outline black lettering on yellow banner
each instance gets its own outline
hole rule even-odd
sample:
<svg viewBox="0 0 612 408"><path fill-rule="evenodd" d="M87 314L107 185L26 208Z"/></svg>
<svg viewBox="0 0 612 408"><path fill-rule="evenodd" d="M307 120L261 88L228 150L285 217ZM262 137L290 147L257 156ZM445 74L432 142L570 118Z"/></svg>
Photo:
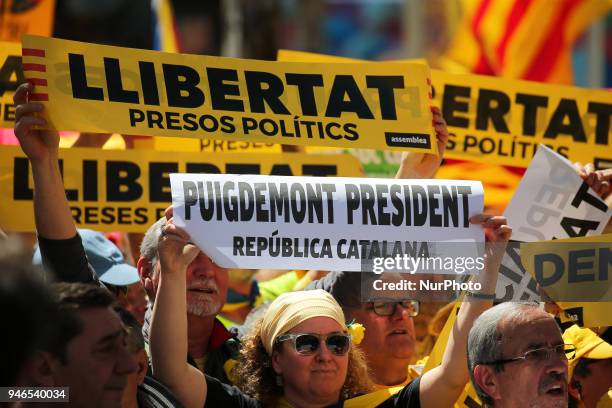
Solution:
<svg viewBox="0 0 612 408"><path fill-rule="evenodd" d="M431 141L433 132L429 107L428 67L424 64L396 63L375 65L363 63L335 66L307 63L285 63L173 54L105 46L40 37L26 36L24 40L24 72L27 78L46 80L46 85L37 86L33 96L47 105L46 113L49 125L55 129L94 132L187 137L267 143L382 149L413 150L423 152L436 152L436 144Z"/></svg>
<svg viewBox="0 0 612 408"><path fill-rule="evenodd" d="M434 98L439 103L451 133L447 152L448 156L490 163L526 167L537 150L538 143L544 144L572 161L601 163L612 160L610 132L610 116L612 112L612 94L606 91L582 89L574 87L542 84L532 82L473 75L455 75L436 70L431 74L435 90L439 92Z"/></svg>
<svg viewBox="0 0 612 408"><path fill-rule="evenodd" d="M577 302L591 302L612 301L612 286L610 282L610 270L612 266L612 233L594 236L524 243L521 244L520 256L525 269L531 272L541 289L545 291L548 297L554 301Z"/></svg>
<svg viewBox="0 0 612 408"><path fill-rule="evenodd" d="M612 113L612 93L607 91L540 83L487 76L463 74L452 74L432 69L432 90L435 104L440 106L451 136L445 153L447 157L493 164L527 167L539 144L544 144L574 162L594 163L598 169L610 167L612 163L612 140L610 136L610 117ZM282 50L278 54L278 61L313 62L356 62L350 59L310 53Z"/></svg>
<svg viewBox="0 0 612 408"><path fill-rule="evenodd" d="M180 157L163 152L140 150L136 156L132 152L77 148L60 149L60 168L63 175L66 192L77 226L110 231L144 232L150 224L163 215L164 210L171 202L169 174L178 172L201 173L220 173L316 176L320 177L333 176L355 177L362 174L358 160L350 155L260 154L242 154L220 153L204 157L197 153L181 153ZM0 228L11 231L34 231L33 202L33 187L29 162L18 146L0 146L0 172L6 177L0 187Z"/></svg>
<svg viewBox="0 0 612 408"><path fill-rule="evenodd" d="M12 128L14 125L15 111L15 107L13 103L13 94L19 84L25 82L22 67L21 46L19 43L5 42L0 41L0 128Z"/></svg>
<svg viewBox="0 0 612 408"><path fill-rule="evenodd" d="M574 302L558 301L557 304L563 311L560 317L563 323L570 322L574 322L580 326L589 328L596 327L608 326L612 325L612 315L610 311L612 307L612 301L608 302Z"/></svg>
<svg viewBox="0 0 612 408"><path fill-rule="evenodd" d="M610 283L610 269L612 265L612 234L528 243L521 243L521 258L526 267L540 283L547 295L554 300L562 310L560 317L562 324L575 323L582 327L593 327L608 326L612 324L611 306L612 287Z"/></svg>
<svg viewBox="0 0 612 408"><path fill-rule="evenodd" d="M163 151L186 152L226 153L282 153L282 146L274 143L267 143L227 140L220 140L184 138L153 137L153 149Z"/></svg>
<svg viewBox="0 0 612 408"><path fill-rule="evenodd" d="M281 153L282 150L280 145L269 143L246 142L215 140L201 140L201 151L205 152L216 153Z"/></svg>

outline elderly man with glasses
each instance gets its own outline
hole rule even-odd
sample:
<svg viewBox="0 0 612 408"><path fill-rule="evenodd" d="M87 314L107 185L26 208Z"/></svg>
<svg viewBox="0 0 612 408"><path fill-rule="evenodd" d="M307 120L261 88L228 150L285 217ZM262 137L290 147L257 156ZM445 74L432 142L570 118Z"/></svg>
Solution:
<svg viewBox="0 0 612 408"><path fill-rule="evenodd" d="M377 386L381 388L406 384L412 379L408 374L408 367L415 354L416 340L414 323L413 318L419 314L419 302L415 300L389 299L376 299L372 302L362 303L362 279L366 279L365 274L348 272L332 272L322 279L311 284L310 289L319 288L330 292L341 306L348 321L354 320L365 327L365 335L359 346L365 355L372 378Z"/></svg>
<svg viewBox="0 0 612 408"><path fill-rule="evenodd" d="M574 357L576 348L572 345L564 343L560 330L553 317L534 304L510 302L500 304L483 313L476 321L470 331L468 339L468 366L472 382L480 398L487 407L536 407L543 408L568 406L568 361Z"/></svg>
<svg viewBox="0 0 612 408"><path fill-rule="evenodd" d="M391 273L386 276L371 273L333 272L313 284L311 288L319 288L330 292L342 307L347 320L355 319L365 327L365 335L358 347L364 352L372 378L379 388L385 388L392 394L401 385L412 380L409 370L409 364L415 350L415 338L413 317L418 314L418 303L415 299L431 301L452 297L450 293L433 294L431 290L424 292L408 288L410 283L443 277L414 274ZM503 249L503 245L487 245L483 270L478 274L470 276L470 288L463 300L450 334L441 364L420 377L421 405L438 407L452 406L460 395L469 379L466 354L467 340L470 328L479 315L492 306L501 256L496 250ZM505 218L482 215L473 217L473 223L482 223L490 232L487 243L504 243L510 234ZM379 290L373 283L383 278L389 290Z"/></svg>

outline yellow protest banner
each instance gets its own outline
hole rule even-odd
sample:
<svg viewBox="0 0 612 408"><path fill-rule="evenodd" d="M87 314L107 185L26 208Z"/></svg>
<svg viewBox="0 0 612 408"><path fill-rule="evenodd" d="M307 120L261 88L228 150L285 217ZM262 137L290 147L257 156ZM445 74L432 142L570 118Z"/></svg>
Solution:
<svg viewBox="0 0 612 408"><path fill-rule="evenodd" d="M104 150L89 148L60 149L60 167L63 173L64 184L75 222L80 227L106 231L145 232L149 225L163 215L165 209L171 202L169 174L178 172L318 176L335 176L358 177L362 175L358 160L349 155L315 156L295 153L289 154L243 154L221 153L204 156L200 153L183 153L179 155L149 150L128 151L124 150ZM0 145L0 172L2 179L0 186L0 228L9 231L34 231L33 202L33 184L28 160L19 147Z"/></svg>
<svg viewBox="0 0 612 408"><path fill-rule="evenodd" d="M19 42L24 34L31 34L45 36L52 36L55 7L55 0L24 1L22 0L5 0L0 3L0 41L6 41Z"/></svg>
<svg viewBox="0 0 612 408"><path fill-rule="evenodd" d="M527 167L539 144L544 144L574 162L593 163L598 168L612 167L612 142L610 136L610 116L612 112L612 93L607 91L549 84L479 75L453 74L433 69L431 73L435 104L440 107L451 135L445 155L449 157L491 164ZM310 53L281 50L278 55L279 61L356 62L351 59Z"/></svg>
<svg viewBox="0 0 612 408"><path fill-rule="evenodd" d="M282 153L282 146L278 144L229 141L209 140L201 140L201 149L203 152L216 153Z"/></svg>
<svg viewBox="0 0 612 408"><path fill-rule="evenodd" d="M460 304L461 303L456 301L441 331L428 357L422 372L424 373L432 369L441 364L451 330L455 323Z"/></svg>
<svg viewBox="0 0 612 408"><path fill-rule="evenodd" d="M612 265L612 234L546 241L522 243L520 253L522 263L525 269L531 273L540 286L553 301L612 301L612 285L610 281L609 270Z"/></svg>
<svg viewBox="0 0 612 408"><path fill-rule="evenodd" d="M612 92L548 84L478 75L451 74L436 70L432 75L435 95L434 99L440 106L451 133L448 148L448 157L479 161L487 163L524 167L528 166L540 143L546 145L573 162L592 163L598 168L612 167L612 154L610 132L610 116L612 112Z"/></svg>
<svg viewBox="0 0 612 408"><path fill-rule="evenodd" d="M75 130L94 133L112 133L183 137L301 145L313 145L434 152L432 117L429 108L429 69L425 64L411 63L369 64L365 63L342 64L336 67L321 63L285 63L168 53L106 46L26 35L23 40L24 75L37 86L30 99L43 102L46 106L45 115L50 127L59 130Z"/></svg>
<svg viewBox="0 0 612 408"><path fill-rule="evenodd" d="M486 192L485 199L485 207L491 212L501 213L511 198L512 192L520 180L520 176L500 166L493 166L483 163L476 163L471 157L470 162L448 163L441 167L436 174L436 178L461 180L468 179L479 179L483 183ZM345 149L341 152L352 154L359 158L364 169L365 174L369 177L395 177L401 162L402 153L395 151L376 151L364 149ZM332 57L327 55L298 51L278 50L278 61L299 61L328 62L337 60L352 61L346 58ZM306 146L306 153L317 153L338 152L336 149L312 146ZM447 150L446 157L453 157L452 153ZM408 61L418 62L423 60L416 59Z"/></svg>
<svg viewBox="0 0 612 408"><path fill-rule="evenodd" d="M202 140L189 138L173 138L155 137L153 144L155 150L168 151L186 151L195 152L218 153L282 153L282 146L278 144L254 142L227 140L216 140L206 139Z"/></svg>
<svg viewBox="0 0 612 408"><path fill-rule="evenodd" d="M610 281L610 268L612 264L612 233L603 235L527 243L521 243L520 257L525 269L530 272L551 300L555 301L563 311L561 318L562 322L571 321L583 327L592 327L612 325L612 317L610 313L612 306L612 285Z"/></svg>
<svg viewBox="0 0 612 408"><path fill-rule="evenodd" d="M21 65L21 44L19 43L0 41L0 128L12 128L14 125L15 111L15 107L13 103L13 95L18 85L25 81Z"/></svg>
<svg viewBox="0 0 612 408"><path fill-rule="evenodd" d="M460 302L456 302L446 322L435 343L423 369L423 373L424 373L440 365L446 348L451 331L455 323L458 311L461 304ZM459 398L457 400L454 405L455 408L478 408L482 406L480 400L477 395L475 390L470 382L468 382Z"/></svg>
<svg viewBox="0 0 612 408"><path fill-rule="evenodd" d="M610 312L612 309L612 302L570 302L558 301L557 304L563 311L560 317L562 322L566 322L570 321L575 323L582 327L588 328L612 325L612 316Z"/></svg>

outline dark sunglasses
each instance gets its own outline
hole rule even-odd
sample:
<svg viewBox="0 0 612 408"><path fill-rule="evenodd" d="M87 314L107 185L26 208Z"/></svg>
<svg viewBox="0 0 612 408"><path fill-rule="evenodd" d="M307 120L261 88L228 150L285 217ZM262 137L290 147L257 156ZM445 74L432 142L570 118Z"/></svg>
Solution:
<svg viewBox="0 0 612 408"><path fill-rule="evenodd" d="M397 302L389 301L373 301L372 306L374 313L380 316L392 316L395 312L398 305L405 309L407 308L409 316L414 317L418 316L420 308L420 303L416 300L408 300L404 301Z"/></svg>
<svg viewBox="0 0 612 408"><path fill-rule="evenodd" d="M276 340L276 343L280 343L284 341L291 341L293 347L296 352L301 355L312 355L316 353L321 345L321 342L324 341L327 348L331 353L340 356L345 355L348 351L350 347L351 341L350 335L345 333L331 333L327 335L323 335L311 333L291 333L279 336Z"/></svg>

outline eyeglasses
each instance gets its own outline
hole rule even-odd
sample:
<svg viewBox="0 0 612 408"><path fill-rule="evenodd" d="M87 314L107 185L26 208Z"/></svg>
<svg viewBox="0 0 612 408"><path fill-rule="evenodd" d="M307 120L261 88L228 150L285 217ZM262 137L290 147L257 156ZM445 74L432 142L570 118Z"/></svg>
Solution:
<svg viewBox="0 0 612 408"><path fill-rule="evenodd" d="M408 310L409 316L414 317L418 316L420 308L420 302L417 300L408 300L406 301L397 302L385 301L376 301L372 302L373 312L379 316L392 316L395 312L398 305Z"/></svg>
<svg viewBox="0 0 612 408"><path fill-rule="evenodd" d="M576 353L576 347L571 344L561 344L551 347L545 347L526 351L522 356L509 359L503 359L490 362L482 362L477 364L490 365L499 365L521 360L528 362L541 363L549 360L553 357L564 360L570 360L574 358Z"/></svg>
<svg viewBox="0 0 612 408"><path fill-rule="evenodd" d="M291 334L292 333L279 336L276 340L277 343L290 340L295 351L301 355L312 355L316 353L321 345L321 341L324 341L328 350L333 354L340 356L345 355L349 350L351 342L351 338L349 334L343 333L331 333L327 335L323 335L311 333L305 333Z"/></svg>

